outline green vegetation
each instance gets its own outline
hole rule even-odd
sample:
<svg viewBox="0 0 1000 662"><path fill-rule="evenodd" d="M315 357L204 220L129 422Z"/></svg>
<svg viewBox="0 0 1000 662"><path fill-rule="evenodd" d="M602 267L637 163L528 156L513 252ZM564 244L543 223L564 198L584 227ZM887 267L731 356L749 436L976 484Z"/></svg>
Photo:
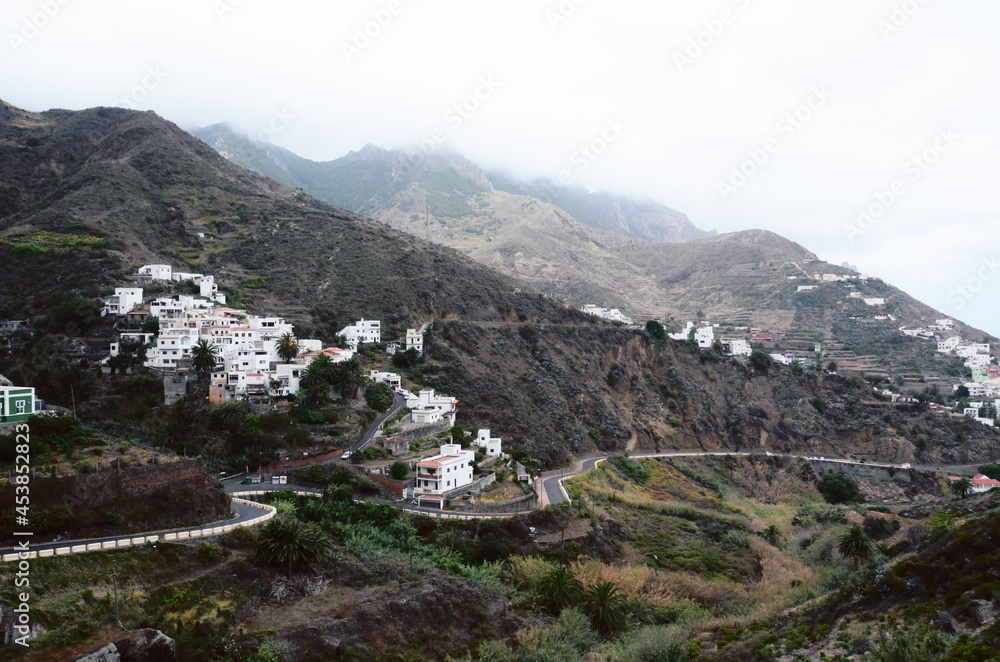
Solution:
<svg viewBox="0 0 1000 662"><path fill-rule="evenodd" d="M827 502L833 504L855 503L863 500L856 481L848 475L837 473L829 473L822 476L817 484L817 488Z"/></svg>
<svg viewBox="0 0 1000 662"><path fill-rule="evenodd" d="M256 289L264 289L267 285L267 281L263 278L256 276L243 279L240 284L244 288L253 290Z"/></svg>
<svg viewBox="0 0 1000 662"><path fill-rule="evenodd" d="M368 384L364 391L364 397L366 402L371 409L380 412L384 412L390 409L394 400L393 392L386 384L382 383L374 384Z"/></svg>

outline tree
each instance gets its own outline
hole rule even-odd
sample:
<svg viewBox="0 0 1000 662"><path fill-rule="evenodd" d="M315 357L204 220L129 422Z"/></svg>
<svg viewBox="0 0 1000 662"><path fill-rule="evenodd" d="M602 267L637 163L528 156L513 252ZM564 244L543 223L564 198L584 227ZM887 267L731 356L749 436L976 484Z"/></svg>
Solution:
<svg viewBox="0 0 1000 662"><path fill-rule="evenodd" d="M996 463L990 463L979 466L978 472L990 478L1000 480L1000 464Z"/></svg>
<svg viewBox="0 0 1000 662"><path fill-rule="evenodd" d="M453 444L463 445L464 447L465 441L465 433L464 428L458 425L454 425L451 430L450 433Z"/></svg>
<svg viewBox="0 0 1000 662"><path fill-rule="evenodd" d="M750 359L750 363L753 367L756 370L762 374L767 375L773 363L773 360L768 352L760 348L755 348L752 352Z"/></svg>
<svg viewBox="0 0 1000 662"><path fill-rule="evenodd" d="M955 392L955 398L959 400L966 399L966 400L971 397L970 389L964 385L959 385Z"/></svg>
<svg viewBox="0 0 1000 662"><path fill-rule="evenodd" d="M772 524L763 530L762 535L772 546L777 546L780 542L782 538L780 531L777 526Z"/></svg>
<svg viewBox="0 0 1000 662"><path fill-rule="evenodd" d="M836 361L830 361L827 365L827 371L831 373L836 373L838 369L838 365Z"/></svg>
<svg viewBox="0 0 1000 662"><path fill-rule="evenodd" d="M972 484L969 478L964 477L951 483L951 488L957 497L964 499L970 494L972 493Z"/></svg>
<svg viewBox="0 0 1000 662"><path fill-rule="evenodd" d="M390 477L395 480L400 481L404 480L409 472L408 466L404 461L397 460L390 466Z"/></svg>
<svg viewBox="0 0 1000 662"><path fill-rule="evenodd" d="M277 355L286 363L290 363L298 354L299 349L297 339L289 333L284 333L279 339L277 343Z"/></svg>
<svg viewBox="0 0 1000 662"><path fill-rule="evenodd" d="M537 591L542 602L550 608L553 613L557 613L568 607L578 604L583 596L583 586L571 571L564 566L558 566L542 577L538 584Z"/></svg>
<svg viewBox="0 0 1000 662"><path fill-rule="evenodd" d="M313 524L307 524L288 516L274 518L262 527L256 540L256 554L258 559L265 564L287 568L289 579L295 568L304 566L319 560L327 555L331 548L331 542L320 528Z"/></svg>
<svg viewBox="0 0 1000 662"><path fill-rule="evenodd" d="M838 552L846 558L851 560L856 568L862 563L870 559L873 554L873 545L861 526L857 525L852 525L847 530L838 540Z"/></svg>
<svg viewBox="0 0 1000 662"><path fill-rule="evenodd" d="M856 481L849 476L837 473L828 473L821 478L817 485L817 488L828 503L835 504L858 502L861 501L861 494Z"/></svg>
<svg viewBox="0 0 1000 662"><path fill-rule="evenodd" d="M300 390L299 397L306 404L312 406L323 406L329 402L329 386L322 365L318 365L323 357L319 357L303 370L300 379Z"/></svg>
<svg viewBox="0 0 1000 662"><path fill-rule="evenodd" d="M655 340L662 341L666 339L667 335L664 326L659 322L655 320L649 320L645 326L646 333Z"/></svg>
<svg viewBox="0 0 1000 662"><path fill-rule="evenodd" d="M113 374L120 371L121 374L125 374L129 368L137 368L144 365L147 357L145 345L141 341L123 340L120 344L118 354L108 360L108 364Z"/></svg>
<svg viewBox="0 0 1000 662"><path fill-rule="evenodd" d="M360 362L356 356L349 360L333 364L333 368L331 378L331 385L340 393L341 397L352 399L356 397L359 389L363 386L365 379Z"/></svg>
<svg viewBox="0 0 1000 662"><path fill-rule="evenodd" d="M626 623L625 596L621 595L615 585L611 582L605 581L597 584L587 592L584 604L584 610L590 618L595 629L605 636L623 629Z"/></svg>
<svg viewBox="0 0 1000 662"><path fill-rule="evenodd" d="M420 358L419 352L414 348L410 348L403 352L397 352L392 361L394 366L400 368L410 368L417 364Z"/></svg>
<svg viewBox="0 0 1000 662"><path fill-rule="evenodd" d="M365 401L371 409L380 412L385 412L393 405L394 399L393 393L387 385L383 383L372 383L365 388L364 395Z"/></svg>
<svg viewBox="0 0 1000 662"><path fill-rule="evenodd" d="M206 380L207 376L218 366L218 349L216 345L206 339L200 339L192 349L192 365L202 381Z"/></svg>

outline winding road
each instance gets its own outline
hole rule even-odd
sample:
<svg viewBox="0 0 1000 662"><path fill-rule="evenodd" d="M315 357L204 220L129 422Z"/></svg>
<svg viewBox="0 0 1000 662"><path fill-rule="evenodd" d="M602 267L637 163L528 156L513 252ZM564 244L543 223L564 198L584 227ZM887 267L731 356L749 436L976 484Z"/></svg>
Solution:
<svg viewBox="0 0 1000 662"><path fill-rule="evenodd" d="M322 490L289 485L279 486L260 484L250 486L229 482L223 486L232 498L233 518L202 527L189 527L123 536L31 544L26 549L9 547L0 549L0 560L4 562L124 548L160 542L171 542L220 535L242 526L256 526L275 516L274 507L256 503L250 500L275 491L291 491L304 496L322 496ZM720 456L764 456L783 457L887 469L911 469L962 473L975 468L971 466L946 466L873 463L850 460L763 451L746 452L730 451L669 451L665 452L628 453L628 457L645 459L662 458ZM536 508L572 501L563 484L565 480L590 470L606 459L623 453L604 453L577 459L569 468L544 472L536 481L536 488L539 498ZM532 510L510 513L457 513L425 508L379 499L355 499L356 503L364 501L388 505L413 514L442 519L470 520L503 519L529 514ZM397 401L387 414L369 430L355 448L362 449L370 442L378 426L402 408L399 402L402 398L397 394Z"/></svg>

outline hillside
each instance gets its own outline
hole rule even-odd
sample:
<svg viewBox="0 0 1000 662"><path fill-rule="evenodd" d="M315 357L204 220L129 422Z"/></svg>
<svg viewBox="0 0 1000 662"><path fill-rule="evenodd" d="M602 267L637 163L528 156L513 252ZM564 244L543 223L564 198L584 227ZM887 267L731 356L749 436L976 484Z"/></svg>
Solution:
<svg viewBox="0 0 1000 662"><path fill-rule="evenodd" d="M656 342L639 332L614 328L525 290L520 284L447 248L428 244L313 199L300 191L231 164L205 145L154 114L105 109L28 114L5 106L0 121L0 164L4 172L6 211L0 219L0 274L9 286L0 303L1 316L34 316L36 328L61 336L82 336L80 308L65 310L68 296L94 297L126 279L139 264L165 262L217 276L235 305L281 315L312 333L328 338L349 321L363 317L383 319L387 337L436 318L428 343L428 362L407 377L459 398L462 425L490 425L547 465L557 465L573 454L599 449L759 447L781 443L782 447L864 454L873 459L942 459L959 462L997 456L997 433L966 420L951 420L919 410L920 425L890 404L877 402L863 381L774 369L766 375L675 343ZM717 263L735 267L776 254L780 260L809 259L807 251L767 233L745 233L684 245L714 247ZM647 255L675 280L688 279L698 287L782 300L785 291L727 289L693 253L667 259L658 251ZM49 362L32 355L46 345L39 340L2 371L12 377L44 375ZM52 373L39 395L69 407L65 384L86 371L85 364L73 363L71 372ZM537 268L557 269L537 253ZM918 452L914 447L921 434L930 441ZM542 204L497 192L520 204ZM576 223L574 232L597 233ZM610 234L618 243L637 241Z"/></svg>
<svg viewBox="0 0 1000 662"><path fill-rule="evenodd" d="M696 229L685 216L654 203L632 201L558 186L542 181L526 184L497 173L486 173L459 155L440 151L425 157L370 146L332 162L314 163L283 149L249 140L221 124L195 132L230 160L304 188L312 194L416 236L456 248L472 258L577 307L591 302L621 308L638 321L707 319L724 325L760 328L775 339L774 349L812 355L816 344L822 344L825 361L835 360L843 370L907 380L917 392L929 383L946 390L963 369L936 355L933 343L905 336L898 329L923 327L946 316L878 279L843 283L814 280L821 275L856 276L852 270L823 262L808 250L771 232L753 230L712 237ZM956 333L973 342L989 337L984 332L957 323ZM886 307L874 310L852 295L886 298ZM892 319L873 321L874 312L888 312ZM802 292L802 285L817 287Z"/></svg>

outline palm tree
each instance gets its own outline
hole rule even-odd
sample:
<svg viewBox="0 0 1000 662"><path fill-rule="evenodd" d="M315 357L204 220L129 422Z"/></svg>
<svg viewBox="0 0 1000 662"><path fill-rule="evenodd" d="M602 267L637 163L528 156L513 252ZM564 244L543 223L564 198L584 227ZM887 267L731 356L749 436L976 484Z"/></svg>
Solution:
<svg viewBox="0 0 1000 662"><path fill-rule="evenodd" d="M365 380L360 361L355 356L348 361L335 364L332 376L332 386L345 398L353 398L357 397L358 390L363 386Z"/></svg>
<svg viewBox="0 0 1000 662"><path fill-rule="evenodd" d="M563 566L557 566L539 580L537 590L542 601L548 605L553 612L559 612L563 609L579 603L583 596L583 587L581 583L569 569Z"/></svg>
<svg viewBox="0 0 1000 662"><path fill-rule="evenodd" d="M210 427L217 432L228 436L230 440L234 439L242 426L246 420L249 413L241 404L234 402L228 402L212 409L209 415L209 419Z"/></svg>
<svg viewBox="0 0 1000 662"><path fill-rule="evenodd" d="M200 379L203 380L218 366L218 347L209 340L202 339L197 341L192 350L192 365L198 374Z"/></svg>
<svg viewBox="0 0 1000 662"><path fill-rule="evenodd" d="M972 484L970 479L964 477L951 483L951 489L956 495L962 499L965 499L972 491Z"/></svg>
<svg viewBox="0 0 1000 662"><path fill-rule="evenodd" d="M861 526L857 525L852 525L847 530L838 540L838 550L841 555L851 560L856 568L863 562L869 560L873 554L873 545Z"/></svg>
<svg viewBox="0 0 1000 662"><path fill-rule="evenodd" d="M313 524L307 524L291 517L276 517L262 527L256 540L256 555L261 562L271 565L287 567L289 579L294 569L314 562L326 556L331 548L331 542L322 529Z"/></svg>
<svg viewBox="0 0 1000 662"><path fill-rule="evenodd" d="M321 360L316 358L302 373L300 379L300 398L311 405L320 406L325 405L329 399L329 385L323 374L323 366L318 364Z"/></svg>
<svg viewBox="0 0 1000 662"><path fill-rule="evenodd" d="M777 546L780 542L782 538L780 531L777 526L772 524L763 530L762 535L772 546Z"/></svg>
<svg viewBox="0 0 1000 662"><path fill-rule="evenodd" d="M597 584L588 591L585 600L585 611L590 617L593 625L601 634L606 636L623 629L626 622L625 597L619 593L617 587L611 582L604 581Z"/></svg>
<svg viewBox="0 0 1000 662"><path fill-rule="evenodd" d="M298 354L298 346L297 339L289 333L284 333L279 339L277 343L277 355L286 363L290 363Z"/></svg>

